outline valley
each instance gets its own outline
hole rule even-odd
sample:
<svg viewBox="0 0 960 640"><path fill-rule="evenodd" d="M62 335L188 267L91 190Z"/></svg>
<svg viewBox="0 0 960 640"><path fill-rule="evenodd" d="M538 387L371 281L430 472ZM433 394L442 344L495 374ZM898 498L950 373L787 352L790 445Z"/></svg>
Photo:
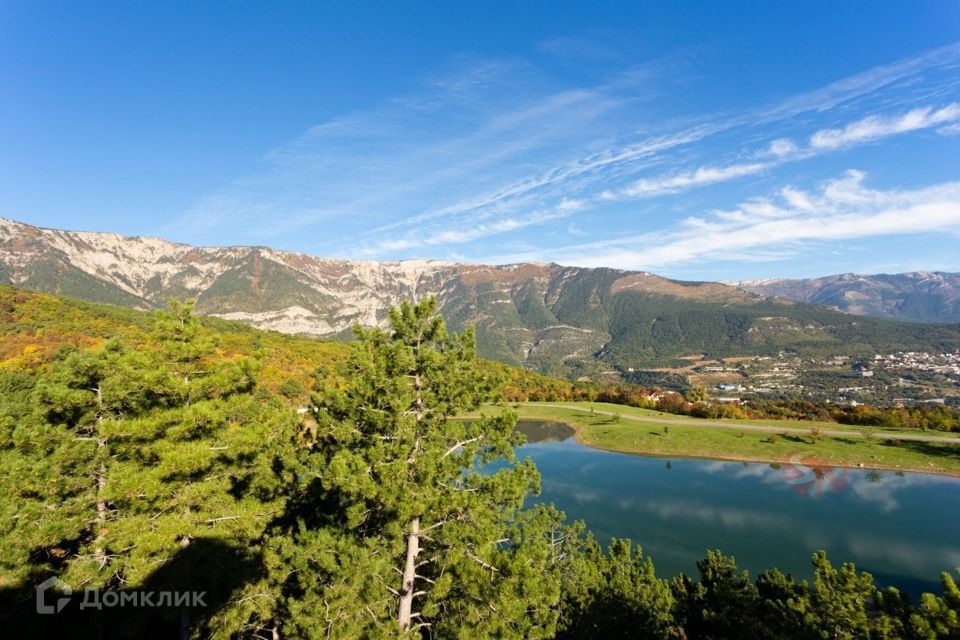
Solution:
<svg viewBox="0 0 960 640"><path fill-rule="evenodd" d="M886 354L864 354L857 358L843 355L820 357L802 357L795 353L782 352L774 356L750 356L713 359L698 356L688 359L685 366L660 368L644 373L652 381L672 390L683 391L696 386L705 387L713 398L728 402L801 398L817 402L829 402L852 405L865 404L906 407L941 404L960 405L960 350L942 353L902 352Z"/></svg>

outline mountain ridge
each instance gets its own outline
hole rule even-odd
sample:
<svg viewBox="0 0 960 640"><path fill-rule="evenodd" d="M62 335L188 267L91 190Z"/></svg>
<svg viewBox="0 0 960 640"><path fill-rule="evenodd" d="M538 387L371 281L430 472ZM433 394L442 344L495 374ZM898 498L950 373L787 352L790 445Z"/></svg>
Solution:
<svg viewBox="0 0 960 640"><path fill-rule="evenodd" d="M621 376L636 368L672 360L695 351L720 355L774 353L782 349L811 350L858 346L866 349L904 347L935 349L960 346L960 328L919 327L870 321L820 307L759 295L723 283L676 281L647 272L561 266L550 262L489 265L420 260L390 262L356 261L321 257L263 247L197 247L150 237L46 229L0 218L0 283L141 309L159 308L175 297L196 299L197 312L283 332L335 338L347 336L353 324L385 326L388 308L406 299L436 294L441 312L454 330L476 326L480 355L551 374L572 377L595 377L605 370Z"/></svg>
<svg viewBox="0 0 960 640"><path fill-rule="evenodd" d="M960 273L937 271L916 271L894 274L867 274L845 273L805 279L772 278L727 283L752 293L786 298L796 301L832 306L850 314L904 321L960 323Z"/></svg>

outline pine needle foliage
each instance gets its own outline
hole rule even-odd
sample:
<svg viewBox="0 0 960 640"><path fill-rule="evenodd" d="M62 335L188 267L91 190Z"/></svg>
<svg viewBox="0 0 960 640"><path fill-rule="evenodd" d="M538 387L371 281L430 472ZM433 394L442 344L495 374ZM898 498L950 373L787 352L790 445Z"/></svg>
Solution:
<svg viewBox="0 0 960 640"><path fill-rule="evenodd" d="M539 490L539 476L531 461L518 461L513 449L524 441L515 428L516 416L507 410L472 421L454 420L455 416L496 398L499 382L477 365L473 331L449 335L432 298L391 310L391 330L359 329L340 382L315 397L311 413L314 421L305 439L297 473L301 496L290 501L298 509L290 537L277 548L286 568L288 601L284 631L297 637L399 637L409 635L458 638L551 638L556 624L559 594L555 548L548 533L558 517L542 509L521 513L525 497Z"/></svg>
<svg viewBox="0 0 960 640"><path fill-rule="evenodd" d="M223 358L214 351L215 340L201 329L189 305L173 304L169 313L159 314L149 349L133 350L115 338L96 348L66 351L40 375L29 397L31 410L3 423L2 480L4 515L0 537L0 564L4 578L11 583L28 581L54 574L77 588L124 589L144 584L178 557L190 552L195 541L213 541L242 555L260 541L265 525L282 511L282 499L270 463L295 430L297 415L269 396L255 395L256 365L250 358ZM202 590L206 584L230 584L229 576L217 574L236 569L218 565L206 554L196 553L194 566L161 587Z"/></svg>

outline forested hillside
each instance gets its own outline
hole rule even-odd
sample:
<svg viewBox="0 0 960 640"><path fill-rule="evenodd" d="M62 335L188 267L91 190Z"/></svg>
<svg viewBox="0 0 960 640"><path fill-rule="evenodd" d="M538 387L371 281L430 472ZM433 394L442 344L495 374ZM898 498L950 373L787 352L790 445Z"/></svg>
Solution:
<svg viewBox="0 0 960 640"><path fill-rule="evenodd" d="M944 593L912 601L892 589L878 591L870 575L833 567L823 554L814 555L814 583L806 584L771 568L752 582L728 557L712 552L699 564L699 576L658 577L652 561L628 541L616 540L604 551L584 528L549 507L524 508L525 499L539 491L539 474L531 461L517 459L516 414L500 408L470 422L451 418L502 398L508 371L476 360L473 331L449 335L432 299L392 310L390 330L361 330L350 347L273 334L192 316L189 303L155 314L138 313L4 288L0 292L2 343L0 414L0 603L5 631L19 637L136 638L194 637L283 638L581 638L614 637L691 638L815 638L832 637L951 638L960 635L960 592L950 574L941 576ZM309 386L314 391L304 413L293 409ZM38 600L33 588L42 582L52 589ZM46 614L36 607L46 601L59 603ZM532 374L522 374L534 386L547 381Z"/></svg>
<svg viewBox="0 0 960 640"><path fill-rule="evenodd" d="M49 295L0 285L0 375L30 377L70 350L99 346L111 338L119 338L131 346L138 347L149 344L156 314L110 305L90 303L80 299ZM209 334L216 336L216 352L226 358L249 357L257 363L259 386L280 395L289 403L303 405L318 382L331 374L347 356L349 347L347 343L258 330L242 323L198 315L197 320ZM574 389L570 382L485 360L481 365L504 379L506 396L527 399L549 398L558 399L573 397Z"/></svg>

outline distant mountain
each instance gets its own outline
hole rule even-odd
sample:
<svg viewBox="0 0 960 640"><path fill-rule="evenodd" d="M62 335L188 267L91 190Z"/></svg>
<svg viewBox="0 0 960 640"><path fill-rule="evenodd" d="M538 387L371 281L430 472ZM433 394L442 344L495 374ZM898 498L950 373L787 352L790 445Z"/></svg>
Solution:
<svg viewBox="0 0 960 640"><path fill-rule="evenodd" d="M848 273L817 278L792 280L784 279L745 281L734 284L742 289L757 294L832 306L851 314L899 320L935 323L960 323L960 273L930 272L913 272L900 274L859 275Z"/></svg>
<svg viewBox="0 0 960 640"><path fill-rule="evenodd" d="M554 264L476 265L430 261L360 262L323 258L260 247L199 248L152 238L44 229L0 218L0 283L142 309L158 308L174 297L196 299L199 312L282 332L344 338L353 324L384 325L389 307L407 298L436 295L449 325L456 330L476 325L480 355L556 375L593 377L605 371L628 375L629 370L674 361L685 354L702 353L714 356L775 353L783 349L823 353L908 349L939 350L960 348L960 327L924 326L859 318L819 306L763 297L720 283L675 281L644 272L566 267Z"/></svg>

